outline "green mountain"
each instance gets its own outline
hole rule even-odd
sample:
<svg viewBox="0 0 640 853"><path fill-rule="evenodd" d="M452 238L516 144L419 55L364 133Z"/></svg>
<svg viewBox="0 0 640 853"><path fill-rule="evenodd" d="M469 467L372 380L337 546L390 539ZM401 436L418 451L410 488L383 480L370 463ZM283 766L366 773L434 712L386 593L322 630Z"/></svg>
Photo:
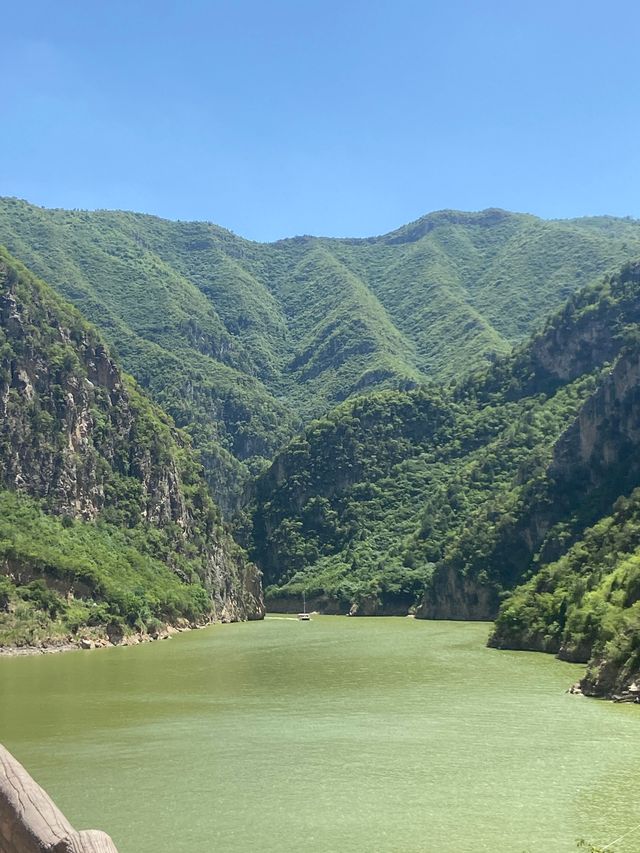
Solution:
<svg viewBox="0 0 640 853"><path fill-rule="evenodd" d="M26 614L21 623L49 611L47 627L88 623L88 609L76 616L79 599L103 602L102 624L140 624L180 613L193 620L215 611L230 618L260 614L256 573L223 530L188 443L198 450L209 487L264 574L270 607L297 608L303 589L323 610L360 613L407 613L426 618L497 619L494 645L542 649L590 664L585 690L608 693L628 687L639 670L635 649L637 461L640 361L640 271L629 259L640 255L640 223L605 217L551 222L498 210L434 213L381 237L356 240L300 237L269 244L252 243L209 223L172 222L129 212L44 210L12 198L0 200L0 241L100 329L100 335L42 285L5 258L9 293L17 280L26 322L16 331L9 308L2 321L6 341L2 494L7 522L2 534L20 559L6 562L4 612ZM67 580L91 563L95 585L78 596ZM42 387L32 379L33 366L20 347L29 340L46 381ZM128 559L148 561L136 585ZM106 347L112 348L136 382L120 374ZM9 568L21 562L39 568L24 576ZM59 592L50 581L53 576L68 578ZM73 414L82 388L81 419Z"/></svg>
<svg viewBox="0 0 640 853"><path fill-rule="evenodd" d="M161 623L258 618L263 614L259 575L222 526L219 511L211 499L189 441L116 364L97 330L73 308L0 248L0 644L32 645L51 640L72 639L86 632L116 640L132 630L155 632Z"/></svg>
<svg viewBox="0 0 640 853"><path fill-rule="evenodd" d="M129 372L192 438L202 457L207 479L225 514L234 512L252 475L262 470L302 425L356 394L386 388L407 389L426 382L451 379L507 353L575 290L640 253L640 227L636 221L604 218L551 222L493 209L478 213L436 212L382 237L356 240L299 237L270 244L252 243L209 223L172 222L129 212L45 210L14 199L0 199L0 242L71 302L98 327Z"/></svg>
<svg viewBox="0 0 640 853"><path fill-rule="evenodd" d="M268 607L294 608L303 590L322 608L359 613L403 613L411 609L424 618L498 619L492 643L499 646L546 649L591 664L586 689L604 693L627 686L639 672L640 623L637 614L640 544L635 487L640 486L640 265L629 264L618 273L580 291L527 344L455 386L378 393L348 402L312 424L284 450L256 483L250 530L254 557L264 570Z"/></svg>

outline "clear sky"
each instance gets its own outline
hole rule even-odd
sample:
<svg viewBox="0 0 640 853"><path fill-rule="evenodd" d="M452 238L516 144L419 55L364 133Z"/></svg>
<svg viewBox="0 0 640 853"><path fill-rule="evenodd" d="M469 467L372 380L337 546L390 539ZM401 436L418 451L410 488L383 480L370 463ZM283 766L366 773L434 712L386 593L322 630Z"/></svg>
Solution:
<svg viewBox="0 0 640 853"><path fill-rule="evenodd" d="M288 0L181 2L134 0L23 0L3 6L0 69L3 97L0 142L0 192L50 207L131 209L179 219L207 219L253 239L266 240L306 233L339 236L364 236L382 233L436 209L501 207L554 218L605 213L640 217L640 4L634 2L479 0L387 0Z"/></svg>

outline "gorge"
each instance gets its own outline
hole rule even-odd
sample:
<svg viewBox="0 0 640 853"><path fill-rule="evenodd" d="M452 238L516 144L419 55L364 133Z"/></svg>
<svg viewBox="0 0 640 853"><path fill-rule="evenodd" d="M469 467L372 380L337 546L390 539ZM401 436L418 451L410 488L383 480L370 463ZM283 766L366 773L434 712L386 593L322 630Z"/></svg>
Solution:
<svg viewBox="0 0 640 853"><path fill-rule="evenodd" d="M381 237L353 241L301 237L272 244L251 243L209 223L181 223L131 213L48 210L14 199L0 201L0 239L12 254L2 255L2 369L0 642L7 647L159 636L166 627L260 618L267 609L297 609L303 591L324 613L407 614L429 619L497 620L490 642L499 647L543 650L589 666L583 689L598 695L625 694L639 675L637 488L638 354L640 223L607 217L549 222L499 210L434 213Z"/></svg>
<svg viewBox="0 0 640 853"><path fill-rule="evenodd" d="M301 837L311 850L380 851L471 853L485 849L498 853L576 853L580 837L603 846L638 823L635 772L639 751L637 707L590 700L565 692L584 667L537 653L500 651L484 646L490 625L383 617L352 619L320 615L307 624L285 617L206 627L163 642L85 652L0 659L0 729L4 743L46 790L75 827L99 827L111 836L119 853L150 853L168 845L176 853L208 853L219 848L236 853L258 848L271 853L299 850Z"/></svg>

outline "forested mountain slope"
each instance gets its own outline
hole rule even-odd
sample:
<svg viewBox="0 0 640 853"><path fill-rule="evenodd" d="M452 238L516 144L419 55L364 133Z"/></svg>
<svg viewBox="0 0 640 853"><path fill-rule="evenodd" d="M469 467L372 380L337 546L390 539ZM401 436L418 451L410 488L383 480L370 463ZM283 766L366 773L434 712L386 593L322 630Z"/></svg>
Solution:
<svg viewBox="0 0 640 853"><path fill-rule="evenodd" d="M593 656L589 685L604 692L626 685L639 669L635 651L640 635L634 606L639 593L635 563L640 550L640 533L635 521L637 498L619 501L640 484L640 265L629 264L619 273L577 293L534 339L497 363L448 390L435 387L399 392L383 392L345 403L292 442L257 483L252 518L253 553L264 570L271 606L293 606L303 589L323 607L364 613L405 612L415 604L418 617L494 619L504 594L529 577L534 578L502 606L494 643L552 650L585 662Z"/></svg>
<svg viewBox="0 0 640 853"><path fill-rule="evenodd" d="M359 240L299 237L270 244L253 243L209 223L172 222L129 212L45 210L14 199L0 199L0 241L96 324L134 377L192 438L201 453L209 482L226 513L232 513L252 472L260 471L304 422L357 393L384 388L409 388L425 382L453 378L508 351L579 287L640 252L640 225L634 221L606 218L548 222L526 215L490 210L475 214L446 211L432 214L387 235Z"/></svg>
<svg viewBox="0 0 640 853"><path fill-rule="evenodd" d="M117 639L129 630L152 631L161 621L258 618L262 613L259 574L225 531L187 439L118 367L97 331L78 312L0 248L0 643L32 644L74 636L87 629Z"/></svg>
<svg viewBox="0 0 640 853"><path fill-rule="evenodd" d="M499 613L494 644L542 648L591 663L589 689L604 692L626 686L636 671L635 489L640 483L636 449L640 435L640 267L627 263L619 273L601 275L640 253L640 222L605 217L553 222L493 209L474 214L442 210L380 237L359 240L299 237L270 244L255 244L209 223L172 222L133 213L44 210L12 198L0 200L0 240L100 328L99 332L8 256L3 256L2 473L4 576L0 603L14 633L71 630L92 621L113 631L159 619L256 616L262 612L257 572L224 532L182 427L200 454L209 486L229 516L249 497L236 528L264 573L271 605L297 607L303 589L324 609L367 613L415 611L421 617L488 619ZM108 345L154 400L154 405L117 367Z"/></svg>

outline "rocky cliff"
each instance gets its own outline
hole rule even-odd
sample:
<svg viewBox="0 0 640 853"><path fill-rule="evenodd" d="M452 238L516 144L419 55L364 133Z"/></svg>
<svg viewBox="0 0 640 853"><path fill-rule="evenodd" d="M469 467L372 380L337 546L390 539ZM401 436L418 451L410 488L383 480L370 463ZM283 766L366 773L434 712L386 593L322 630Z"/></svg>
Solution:
<svg viewBox="0 0 640 853"><path fill-rule="evenodd" d="M584 529L610 510L616 498L629 492L640 483L640 463L637 452L640 435L640 350L635 346L626 346L620 351L613 365L603 371L593 391L587 395L567 427L547 450L548 463L532 477L517 473L508 510L497 515L493 506L471 520L470 530L437 566L418 611L423 618L494 619L498 611L500 594L514 585L537 565L558 559ZM486 546L477 547L484 537Z"/></svg>
<svg viewBox="0 0 640 853"><path fill-rule="evenodd" d="M198 463L186 439L119 368L95 329L43 284L2 251L0 258L0 485L9 492L36 503L38 512L59 519L60 537L83 536L84 526L91 525L102 535L120 535L123 559L158 562L181 584L206 592L206 606L200 598L197 613L181 612L173 605L142 608L141 620L158 617L168 621L183 617L238 619L261 617L262 607L259 575L222 527L219 512L210 498ZM21 596L19 580L27 563L30 582L39 579L51 585L52 578L64 572L55 556L40 562L23 553L5 553L4 573L16 586L11 596L14 614ZM88 588L88 596L98 601L105 599L104 585L96 576ZM142 602L146 593L138 580L135 593ZM133 620L133 614L116 612L105 615ZM27 530L16 523L13 530Z"/></svg>
<svg viewBox="0 0 640 853"><path fill-rule="evenodd" d="M69 309L63 318L63 308L34 280L23 277L3 259L0 269L0 331L3 347L0 365L1 469L2 485L45 499L54 511L91 520L105 508L105 490L115 474L134 477L139 485L141 517L156 523L175 521L186 528L186 509L180 492L175 460L168 456L164 465L154 464L154 447L135 441L140 426L133 401L136 391L124 378L94 331Z"/></svg>
<svg viewBox="0 0 640 853"><path fill-rule="evenodd" d="M469 402L477 401L481 407L510 407L516 417L501 446L506 454L522 439L533 448L534 466L521 465L511 470L508 488L500 496L488 482L490 500L466 521L467 529L439 560L418 614L448 618L464 610L457 601L462 586L470 590L468 600L484 601L486 608L474 609L478 618L495 618L500 593L511 588L538 565L558 559L587 526L609 511L616 499L640 484L640 469L636 451L640 434L640 372L635 329L640 318L640 264L628 264L618 273L572 297L564 309L548 321L544 330L518 351L482 376L462 383L454 394ZM550 417L554 406L555 432L544 437L531 430L531 424ZM530 412L524 419L517 413L526 407ZM572 396L572 406L565 403Z"/></svg>

